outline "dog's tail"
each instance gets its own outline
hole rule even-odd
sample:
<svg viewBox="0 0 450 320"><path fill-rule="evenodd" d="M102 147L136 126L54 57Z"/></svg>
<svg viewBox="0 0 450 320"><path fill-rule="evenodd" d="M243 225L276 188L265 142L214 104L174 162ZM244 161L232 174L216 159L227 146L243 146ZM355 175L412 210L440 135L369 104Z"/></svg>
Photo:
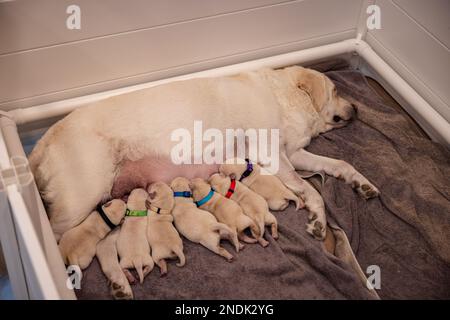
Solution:
<svg viewBox="0 0 450 320"><path fill-rule="evenodd" d="M142 259L139 257L133 257L132 262L133 265L138 274L141 285L142 284L144 280L143 265Z"/></svg>
<svg viewBox="0 0 450 320"><path fill-rule="evenodd" d="M235 247L236 252L239 252L240 246L239 241L237 235L238 234L231 229L231 228L224 224L219 222L214 225L212 230L214 231L218 231L220 234L221 238L225 237L230 240Z"/></svg>
<svg viewBox="0 0 450 320"><path fill-rule="evenodd" d="M181 267L185 265L185 256L183 250L181 246L176 246L176 247L172 249L174 253L178 256L179 260L179 263L175 264L179 267Z"/></svg>
<svg viewBox="0 0 450 320"><path fill-rule="evenodd" d="M303 200L293 193L291 190L287 189L286 189L284 197L285 197L285 199L292 201L294 201L296 208L296 210L300 210L299 209L304 207L304 203Z"/></svg>

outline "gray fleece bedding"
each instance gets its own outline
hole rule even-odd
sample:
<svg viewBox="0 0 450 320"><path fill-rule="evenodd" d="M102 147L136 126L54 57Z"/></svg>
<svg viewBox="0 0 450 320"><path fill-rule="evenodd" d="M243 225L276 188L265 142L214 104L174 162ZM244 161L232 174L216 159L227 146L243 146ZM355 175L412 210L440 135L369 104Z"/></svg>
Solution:
<svg viewBox="0 0 450 320"><path fill-rule="evenodd" d="M365 77L357 71L330 71L326 74L336 83L339 93L358 106L358 119L346 127L326 133L313 140L307 149L314 153L348 161L380 189L381 197L365 201L347 185L332 177L327 177L321 189L330 223L343 229L363 270L372 265L380 266L381 273L381 287L377 292L381 299L429 298L450 299L450 151L420 135L403 114L389 106L368 84ZM279 223L279 238L276 242L266 233L270 244L266 249L256 245L247 245L243 251L235 255L235 262L229 263L201 246L183 239L187 264L182 268L177 267L170 261L168 277L160 278L156 267L141 284L132 286L136 299L369 299L373 297L349 265L323 249L323 244L309 236L304 229L308 214L305 210L295 211L292 204L287 210L275 213ZM81 289L75 291L79 299L111 299L107 282L95 258L93 262L84 272ZM229 243L223 243L227 250L234 252Z"/></svg>

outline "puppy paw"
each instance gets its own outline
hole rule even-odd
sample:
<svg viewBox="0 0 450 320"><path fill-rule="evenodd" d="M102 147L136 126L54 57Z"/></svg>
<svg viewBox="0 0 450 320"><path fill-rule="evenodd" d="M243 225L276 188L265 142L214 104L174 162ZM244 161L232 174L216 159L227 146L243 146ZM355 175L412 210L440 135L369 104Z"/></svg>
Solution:
<svg viewBox="0 0 450 320"><path fill-rule="evenodd" d="M308 218L309 222L310 223L307 223L306 231L314 237L315 239L323 241L325 239L326 233L326 221L324 217L321 219L319 215L317 213L311 212Z"/></svg>

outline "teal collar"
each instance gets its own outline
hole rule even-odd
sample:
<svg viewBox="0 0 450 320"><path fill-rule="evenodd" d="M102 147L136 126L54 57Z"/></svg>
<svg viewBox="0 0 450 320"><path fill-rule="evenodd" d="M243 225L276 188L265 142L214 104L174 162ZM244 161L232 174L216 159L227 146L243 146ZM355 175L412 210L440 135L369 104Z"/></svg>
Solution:
<svg viewBox="0 0 450 320"><path fill-rule="evenodd" d="M198 207L199 207L206 203L211 199L214 194L214 190L212 187L211 189L207 196L206 196L202 199L196 202L195 202L197 206Z"/></svg>

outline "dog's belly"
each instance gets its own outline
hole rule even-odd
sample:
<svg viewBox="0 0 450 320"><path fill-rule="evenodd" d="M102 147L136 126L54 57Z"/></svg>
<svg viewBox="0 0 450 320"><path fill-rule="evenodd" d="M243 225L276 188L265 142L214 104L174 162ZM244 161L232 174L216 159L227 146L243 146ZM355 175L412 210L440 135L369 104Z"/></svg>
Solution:
<svg viewBox="0 0 450 320"><path fill-rule="evenodd" d="M148 157L135 161L124 161L121 165L118 173L115 179L111 192L112 198L121 198L128 194L135 188L146 188L151 183L158 181L162 181L168 184L175 178L181 176L190 179L198 177L204 179L208 179L211 174L218 172L219 165L199 164L185 164L177 165L167 158Z"/></svg>

